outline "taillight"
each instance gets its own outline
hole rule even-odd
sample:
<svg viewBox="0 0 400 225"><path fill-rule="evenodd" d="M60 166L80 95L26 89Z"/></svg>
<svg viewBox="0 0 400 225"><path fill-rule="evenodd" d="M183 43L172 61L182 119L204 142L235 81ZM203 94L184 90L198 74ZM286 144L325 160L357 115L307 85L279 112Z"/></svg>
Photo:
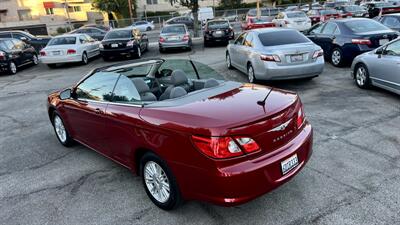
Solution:
<svg viewBox="0 0 400 225"><path fill-rule="evenodd" d="M201 152L210 157L220 159L230 158L233 157L243 155L243 153L240 148L232 138L228 137L208 137L192 136L192 140L195 145Z"/></svg>
<svg viewBox="0 0 400 225"><path fill-rule="evenodd" d="M40 50L40 55L42 56L46 56L46 52L42 50L41 52Z"/></svg>
<svg viewBox="0 0 400 225"><path fill-rule="evenodd" d="M184 41L188 41L189 39L189 35L187 34L185 34L182 39Z"/></svg>
<svg viewBox="0 0 400 225"><path fill-rule="evenodd" d="M281 61L279 56L277 55L260 55L260 59L264 61L270 61L279 62Z"/></svg>
<svg viewBox="0 0 400 225"><path fill-rule="evenodd" d="M297 114L297 121L296 119L297 128L299 128L303 125L304 121L304 116L303 107L301 106Z"/></svg>
<svg viewBox="0 0 400 225"><path fill-rule="evenodd" d="M67 52L67 54L76 54L76 50L72 49L68 49Z"/></svg>
<svg viewBox="0 0 400 225"><path fill-rule="evenodd" d="M5 60L6 58L6 53L2 51L0 51L0 60Z"/></svg>
<svg viewBox="0 0 400 225"><path fill-rule="evenodd" d="M352 39L352 43L354 44L367 45L371 45L371 41L368 39Z"/></svg>
<svg viewBox="0 0 400 225"><path fill-rule="evenodd" d="M126 44L127 47L133 47L134 43L134 42L132 39L130 42L129 40Z"/></svg>
<svg viewBox="0 0 400 225"><path fill-rule="evenodd" d="M316 51L315 51L312 58L315 59L319 57L323 56L323 50L321 49Z"/></svg>
<svg viewBox="0 0 400 225"><path fill-rule="evenodd" d="M251 138L247 137L235 137L235 139L246 153L250 153L255 152L259 150L260 150L260 148L256 142Z"/></svg>
<svg viewBox="0 0 400 225"><path fill-rule="evenodd" d="M159 42L165 42L165 39L162 37L160 37L159 40Z"/></svg>

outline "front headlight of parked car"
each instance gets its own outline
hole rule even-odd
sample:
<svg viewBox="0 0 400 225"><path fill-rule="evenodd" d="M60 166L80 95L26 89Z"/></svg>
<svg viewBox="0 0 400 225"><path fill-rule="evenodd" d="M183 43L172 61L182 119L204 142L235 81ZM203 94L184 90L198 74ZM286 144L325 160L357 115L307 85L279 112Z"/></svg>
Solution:
<svg viewBox="0 0 400 225"><path fill-rule="evenodd" d="M104 49L104 47L100 42L99 47L100 49Z"/></svg>

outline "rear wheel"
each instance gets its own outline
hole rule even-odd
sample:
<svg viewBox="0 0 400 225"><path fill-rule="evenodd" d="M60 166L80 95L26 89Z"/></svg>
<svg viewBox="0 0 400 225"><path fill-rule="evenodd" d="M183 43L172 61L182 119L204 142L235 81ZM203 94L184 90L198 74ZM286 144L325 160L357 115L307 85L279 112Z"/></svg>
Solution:
<svg viewBox="0 0 400 225"><path fill-rule="evenodd" d="M135 57L139 59L140 57L141 59L141 50L140 46L137 46L137 52L135 56Z"/></svg>
<svg viewBox="0 0 400 225"><path fill-rule="evenodd" d="M38 58L36 54L34 54L32 58L32 62L34 65L38 65L38 62L39 64Z"/></svg>
<svg viewBox="0 0 400 225"><path fill-rule="evenodd" d="M59 113L54 112L53 117L53 124L54 130L56 134L57 138L61 144L67 147L71 146L73 144L73 140L70 136L64 125L64 123L62 119L58 114Z"/></svg>
<svg viewBox="0 0 400 225"><path fill-rule="evenodd" d="M227 51L226 56L226 62L228 69L233 69L233 67L231 63L231 60L230 55Z"/></svg>
<svg viewBox="0 0 400 225"><path fill-rule="evenodd" d="M358 64L355 68L355 81L358 87L365 89L369 87L370 85L369 73L368 70L364 64Z"/></svg>
<svg viewBox="0 0 400 225"><path fill-rule="evenodd" d="M247 70L248 79L250 83L256 83L256 79L255 76L254 69L251 64L249 64Z"/></svg>
<svg viewBox="0 0 400 225"><path fill-rule="evenodd" d="M336 48L334 48L331 55L331 61L334 66L339 67L343 65L343 54L341 50L342 49Z"/></svg>
<svg viewBox="0 0 400 225"><path fill-rule="evenodd" d="M88 63L88 57L86 52L84 52L82 56L82 61L80 62L84 65L87 65Z"/></svg>
<svg viewBox="0 0 400 225"><path fill-rule="evenodd" d="M147 27L146 30L147 31L151 31L151 27Z"/></svg>
<svg viewBox="0 0 400 225"><path fill-rule="evenodd" d="M148 196L155 205L162 209L167 210L171 210L178 207L183 201L177 184L175 178L170 170L166 164L161 158L154 154L149 152L144 155L140 160L142 181L146 192Z"/></svg>
<svg viewBox="0 0 400 225"><path fill-rule="evenodd" d="M11 60L8 66L8 72L13 75L17 73L17 68L16 64L12 61Z"/></svg>

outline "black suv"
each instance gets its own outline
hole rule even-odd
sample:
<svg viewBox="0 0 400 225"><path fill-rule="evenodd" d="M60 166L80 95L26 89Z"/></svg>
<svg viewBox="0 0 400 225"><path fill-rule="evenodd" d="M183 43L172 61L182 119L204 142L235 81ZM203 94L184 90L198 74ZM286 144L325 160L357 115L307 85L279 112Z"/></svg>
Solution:
<svg viewBox="0 0 400 225"><path fill-rule="evenodd" d="M0 31L0 38L13 38L18 39L25 42L26 43L32 45L35 49L38 54L40 50L46 46L49 41L50 41L51 37L45 36L43 37L35 36L29 33L23 31L19 31L15 30L16 31Z"/></svg>
<svg viewBox="0 0 400 225"><path fill-rule="evenodd" d="M34 48L30 45L22 41L17 39L5 38L0 38L0 71L4 71L10 74L15 74L19 67L26 65L31 64L38 65L38 58Z"/></svg>
<svg viewBox="0 0 400 225"><path fill-rule="evenodd" d="M230 40L234 39L234 32L228 21L229 20L209 20L211 21L207 21L205 28L204 35L204 45L207 46L212 43L224 43L226 46Z"/></svg>

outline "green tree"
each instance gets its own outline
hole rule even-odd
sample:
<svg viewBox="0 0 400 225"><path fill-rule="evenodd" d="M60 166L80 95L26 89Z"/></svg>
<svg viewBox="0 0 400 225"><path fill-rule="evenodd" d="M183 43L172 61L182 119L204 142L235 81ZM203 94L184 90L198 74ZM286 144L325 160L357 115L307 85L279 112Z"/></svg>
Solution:
<svg viewBox="0 0 400 225"><path fill-rule="evenodd" d="M97 9L106 13L107 13L109 21L110 20L115 20L118 18L128 18L129 16L128 1L126 0L92 0L92 6ZM134 6L136 1L133 0Z"/></svg>
<svg viewBox="0 0 400 225"><path fill-rule="evenodd" d="M198 24L199 26L198 17L198 11L199 7L198 0L169 0L172 6L175 3L179 3L180 5L188 8L192 11L194 22L194 36L196 37L200 36L198 34Z"/></svg>

